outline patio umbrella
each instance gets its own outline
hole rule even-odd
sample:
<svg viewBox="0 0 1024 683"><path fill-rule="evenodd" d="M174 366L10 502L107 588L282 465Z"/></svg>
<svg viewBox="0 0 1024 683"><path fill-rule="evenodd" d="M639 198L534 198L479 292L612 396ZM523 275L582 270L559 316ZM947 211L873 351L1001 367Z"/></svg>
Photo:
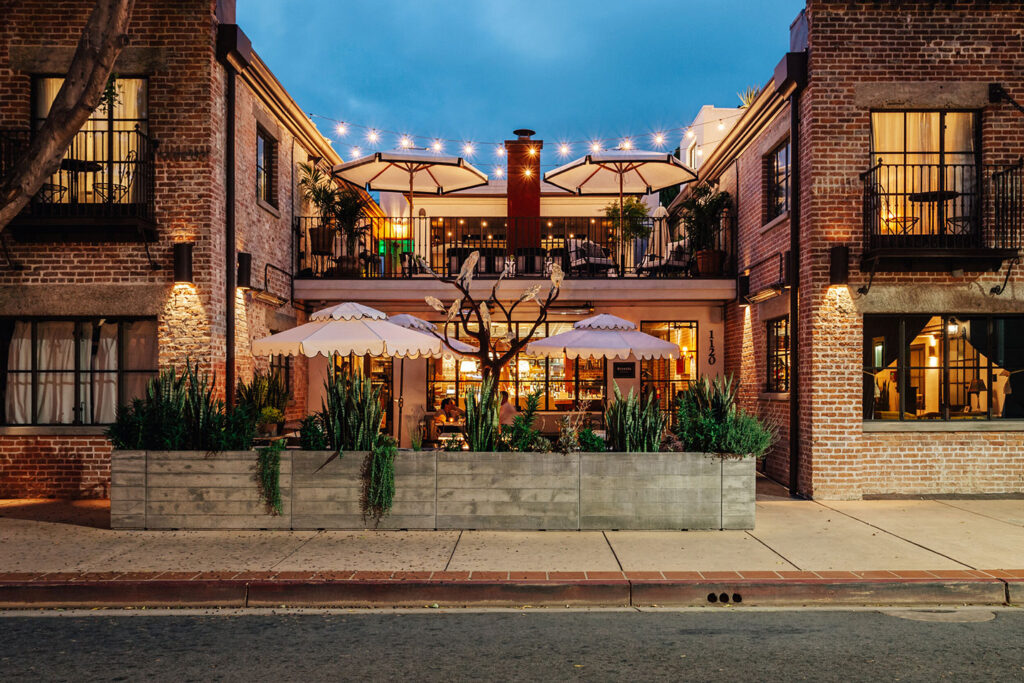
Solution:
<svg viewBox="0 0 1024 683"><path fill-rule="evenodd" d="M677 345L637 330L634 323L609 314L601 314L575 322L572 330L528 343L525 354L549 357L584 358L627 358L632 355L641 360L672 358L678 358L680 353Z"/></svg>
<svg viewBox="0 0 1024 683"><path fill-rule="evenodd" d="M399 149L375 153L333 166L333 174L353 184L365 187L367 191L408 191L410 228L413 216L413 196L415 192L440 195L486 184L489 180L484 173L474 167L461 157L439 155L418 149Z"/></svg>
<svg viewBox="0 0 1024 683"><path fill-rule="evenodd" d="M672 154L654 151L634 150L610 150L592 153L545 173L544 180L558 187L580 195L613 195L617 193L619 198L619 230L622 230L623 194L648 194L666 187L687 183L697 179L697 174Z"/></svg>
<svg viewBox="0 0 1024 683"><path fill-rule="evenodd" d="M418 331L433 336L437 329L436 324L405 313L389 317L390 322L408 329ZM442 343L442 351L436 357L446 356L451 357L455 355L453 351L464 353L473 353L478 348L455 339L450 339L451 350ZM404 356L400 362L398 405L398 418L397 423L398 437L400 441L404 399Z"/></svg>

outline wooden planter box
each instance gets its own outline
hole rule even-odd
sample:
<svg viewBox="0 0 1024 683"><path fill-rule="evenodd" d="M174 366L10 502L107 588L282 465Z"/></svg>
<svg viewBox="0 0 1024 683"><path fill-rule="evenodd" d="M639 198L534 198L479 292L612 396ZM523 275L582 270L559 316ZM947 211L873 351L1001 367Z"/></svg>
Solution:
<svg viewBox="0 0 1024 683"><path fill-rule="evenodd" d="M136 451L113 451L111 467L111 528L186 529L347 529L381 528L424 529L752 529L754 525L755 460L726 458L702 453L501 453L400 451L395 462L396 495L391 513L378 521L362 514L364 452L348 452L321 468L331 452L285 451L281 454L282 515L272 515L258 498L255 451L217 453Z"/></svg>

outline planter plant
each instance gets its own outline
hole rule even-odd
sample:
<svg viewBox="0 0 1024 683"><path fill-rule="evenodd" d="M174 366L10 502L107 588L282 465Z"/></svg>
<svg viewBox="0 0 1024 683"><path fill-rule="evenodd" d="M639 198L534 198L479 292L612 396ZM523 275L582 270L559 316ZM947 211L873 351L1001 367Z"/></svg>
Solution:
<svg viewBox="0 0 1024 683"><path fill-rule="evenodd" d="M364 222L369 204L368 198L354 187L347 185L340 186L313 164L304 163L299 164L301 175L299 186L303 196L316 210L320 225L309 229L309 243L312 251L322 253L333 253L334 232L340 233L345 252L337 258L338 268L342 275L358 275L360 270L359 255L359 242L370 229Z"/></svg>
<svg viewBox="0 0 1024 683"><path fill-rule="evenodd" d="M717 378L712 381L705 377L692 383L680 397L676 405L677 419L674 431L683 450L747 457L762 457L776 440L776 430L755 416L741 409L736 403L736 389L729 378Z"/></svg>
<svg viewBox="0 0 1024 683"><path fill-rule="evenodd" d="M708 183L701 183L693 188L689 195L680 204L682 211L682 227L696 263L698 274L703 275L720 275L723 269L725 253L717 247L717 237L725 211L730 204L731 198L728 192L714 190Z"/></svg>
<svg viewBox="0 0 1024 683"><path fill-rule="evenodd" d="M607 429L607 443L609 450L624 452L659 452L668 417L662 412L653 391L642 397L635 395L631 389L627 396L623 397L616 382L613 386L614 400L605 411L605 418Z"/></svg>

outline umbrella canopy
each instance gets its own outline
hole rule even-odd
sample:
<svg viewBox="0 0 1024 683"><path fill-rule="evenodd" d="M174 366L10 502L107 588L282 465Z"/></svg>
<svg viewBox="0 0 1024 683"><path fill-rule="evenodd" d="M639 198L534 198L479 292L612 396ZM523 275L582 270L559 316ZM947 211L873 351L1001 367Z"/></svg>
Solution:
<svg viewBox="0 0 1024 683"><path fill-rule="evenodd" d="M255 355L304 355L310 357L318 355L329 356L333 353L377 356L434 357L441 355L443 344L439 339L426 333L398 325L388 320L383 312L350 301L312 314L310 322L252 342L252 350Z"/></svg>
<svg viewBox="0 0 1024 683"><path fill-rule="evenodd" d="M423 194L442 194L487 184L488 177L461 157L437 155L423 150L400 149L375 153L336 165L333 170L334 175L356 185L363 186L366 190L410 192L410 220L412 217L412 195L417 192Z"/></svg>
<svg viewBox="0 0 1024 683"><path fill-rule="evenodd" d="M579 194L648 194L663 188L697 180L697 174L671 154L655 151L633 150L611 150L592 153L545 173L544 180L565 190Z"/></svg>
<svg viewBox="0 0 1024 683"><path fill-rule="evenodd" d="M679 347L675 344L638 331L635 324L613 315L601 314L573 323L573 330L531 342L525 349L525 354L550 357L583 358L627 358L631 355L643 360L679 357Z"/></svg>
<svg viewBox="0 0 1024 683"><path fill-rule="evenodd" d="M432 336L437 330L437 326L430 322L409 314L398 314L400 315L391 316L387 319L397 325L413 330L423 332ZM459 353L475 353L478 348L456 339L450 339L450 344L453 350ZM449 349L442 344L442 355L449 356L453 355Z"/></svg>

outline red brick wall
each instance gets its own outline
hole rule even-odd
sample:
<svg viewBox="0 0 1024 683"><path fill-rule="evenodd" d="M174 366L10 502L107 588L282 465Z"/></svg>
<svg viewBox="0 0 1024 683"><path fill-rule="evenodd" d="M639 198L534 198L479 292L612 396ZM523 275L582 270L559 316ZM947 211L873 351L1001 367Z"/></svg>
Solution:
<svg viewBox="0 0 1024 683"><path fill-rule="evenodd" d="M218 392L224 393L225 329L225 218L226 74L215 53L215 0L137 0L130 28L131 48L158 48L167 60L165 66L149 74L149 134L158 141L154 200L159 239L149 249L160 270L151 270L142 244L52 243L11 243L11 257L25 269L0 268L0 286L63 284L132 284L166 286L166 297L158 313L160 367L182 364L189 357L216 373ZM262 287L265 262L292 272L292 200L299 175L291 163L305 162L308 154L239 76L236 107L236 246L253 254L253 285ZM35 436L0 435L0 496L104 496L109 478L109 442L99 436L45 436L45 427ZM31 75L14 69L8 47L45 46L73 49L93 2L86 0L53 3L40 1L6 3L0 27L0 127L28 128ZM236 379L248 380L255 368L266 368L269 360L250 356L251 340L305 320L289 303L279 309L254 299L251 293L238 292L236 299ZM258 113L279 135L278 177L279 201L274 214L255 204L255 127ZM172 244L179 241L194 242L194 285L172 284ZM286 417L301 418L305 404L305 359L294 361L293 402ZM290 289L286 277L271 275L270 289L287 297ZM73 304L58 311L42 311L39 315L75 315Z"/></svg>

